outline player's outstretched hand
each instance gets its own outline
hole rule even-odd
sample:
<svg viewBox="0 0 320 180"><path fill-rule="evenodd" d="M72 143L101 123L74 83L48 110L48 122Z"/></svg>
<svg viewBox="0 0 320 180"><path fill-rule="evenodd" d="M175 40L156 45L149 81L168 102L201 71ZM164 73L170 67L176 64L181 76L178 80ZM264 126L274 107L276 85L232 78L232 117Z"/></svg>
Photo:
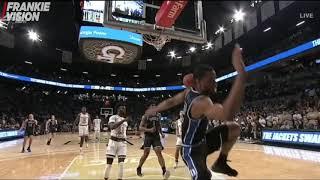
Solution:
<svg viewBox="0 0 320 180"><path fill-rule="evenodd" d="M245 75L246 73L245 69L245 65L243 61L242 53L242 49L241 49L239 44L236 44L234 49L232 53L232 63L234 67L238 74L240 74Z"/></svg>

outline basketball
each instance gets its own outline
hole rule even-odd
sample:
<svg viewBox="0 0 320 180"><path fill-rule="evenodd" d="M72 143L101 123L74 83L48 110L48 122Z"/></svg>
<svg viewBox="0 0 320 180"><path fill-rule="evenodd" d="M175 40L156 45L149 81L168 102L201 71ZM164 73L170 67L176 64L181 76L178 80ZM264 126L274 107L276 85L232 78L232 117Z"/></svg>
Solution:
<svg viewBox="0 0 320 180"><path fill-rule="evenodd" d="M184 86L188 87L188 88L193 86L193 74L191 73L186 75L185 75L183 79L183 82Z"/></svg>

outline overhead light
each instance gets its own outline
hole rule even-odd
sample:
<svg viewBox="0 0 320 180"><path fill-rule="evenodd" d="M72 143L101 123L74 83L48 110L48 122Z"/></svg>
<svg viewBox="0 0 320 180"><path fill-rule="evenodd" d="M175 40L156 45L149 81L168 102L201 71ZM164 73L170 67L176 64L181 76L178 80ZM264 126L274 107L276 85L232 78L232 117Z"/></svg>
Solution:
<svg viewBox="0 0 320 180"><path fill-rule="evenodd" d="M305 21L302 21L298 23L297 22L296 26L299 26L305 23Z"/></svg>
<svg viewBox="0 0 320 180"><path fill-rule="evenodd" d="M246 13L242 12L241 8L240 10L235 10L235 12L233 18L236 22L241 21L245 20L244 19L245 14Z"/></svg>
<svg viewBox="0 0 320 180"><path fill-rule="evenodd" d="M152 59L147 59L147 62L152 62Z"/></svg>
<svg viewBox="0 0 320 180"><path fill-rule="evenodd" d="M111 74L112 77L116 77L116 74Z"/></svg>
<svg viewBox="0 0 320 180"><path fill-rule="evenodd" d="M156 77L160 77L161 76L157 74Z"/></svg>
<svg viewBox="0 0 320 180"><path fill-rule="evenodd" d="M68 70L64 68L60 68L61 71L66 71Z"/></svg>
<svg viewBox="0 0 320 180"><path fill-rule="evenodd" d="M178 56L177 59L181 59L182 57L183 56Z"/></svg>
<svg viewBox="0 0 320 180"><path fill-rule="evenodd" d="M20 89L23 90L27 87L24 86Z"/></svg>
<svg viewBox="0 0 320 180"><path fill-rule="evenodd" d="M84 71L83 74L88 74L88 72Z"/></svg>
<svg viewBox="0 0 320 180"><path fill-rule="evenodd" d="M176 55L174 51L170 51L169 53L169 57L170 55L173 59Z"/></svg>
<svg viewBox="0 0 320 180"><path fill-rule="evenodd" d="M59 95L60 91L60 90L58 90L57 92Z"/></svg>
<svg viewBox="0 0 320 180"><path fill-rule="evenodd" d="M57 77L60 79L61 79L61 76Z"/></svg>
<svg viewBox="0 0 320 180"><path fill-rule="evenodd" d="M23 61L27 64L32 64L32 62L28 61Z"/></svg>
<svg viewBox="0 0 320 180"><path fill-rule="evenodd" d="M178 76L181 76L183 74L181 73L177 73Z"/></svg>
<svg viewBox="0 0 320 180"><path fill-rule="evenodd" d="M65 91L64 94L67 94L68 92L69 91Z"/></svg>
<svg viewBox="0 0 320 180"><path fill-rule="evenodd" d="M117 83L121 85L122 83L123 82L119 82Z"/></svg>
<svg viewBox="0 0 320 180"><path fill-rule="evenodd" d="M193 52L197 49L195 47L191 47L189 50L191 52Z"/></svg>
<svg viewBox="0 0 320 180"><path fill-rule="evenodd" d="M212 48L213 44L210 42L208 42L206 46L207 46L206 49L208 49Z"/></svg>
<svg viewBox="0 0 320 180"><path fill-rule="evenodd" d="M141 83L137 82L137 86L138 85Z"/></svg>
<svg viewBox="0 0 320 180"><path fill-rule="evenodd" d="M219 26L219 29L214 33L216 34L221 33L225 31L225 28L223 26Z"/></svg>
<svg viewBox="0 0 320 180"><path fill-rule="evenodd" d="M267 32L267 31L271 30L271 27L268 27L268 28L263 31L263 32Z"/></svg>
<svg viewBox="0 0 320 180"><path fill-rule="evenodd" d="M29 39L33 40L31 41L36 41L40 40L41 41L39 38L39 35L35 32L31 30L29 31L28 32Z"/></svg>
<svg viewBox="0 0 320 180"><path fill-rule="evenodd" d="M139 77L139 75L135 75L132 77Z"/></svg>
<svg viewBox="0 0 320 180"><path fill-rule="evenodd" d="M316 62L316 64L320 64L320 59L318 59L314 62Z"/></svg>

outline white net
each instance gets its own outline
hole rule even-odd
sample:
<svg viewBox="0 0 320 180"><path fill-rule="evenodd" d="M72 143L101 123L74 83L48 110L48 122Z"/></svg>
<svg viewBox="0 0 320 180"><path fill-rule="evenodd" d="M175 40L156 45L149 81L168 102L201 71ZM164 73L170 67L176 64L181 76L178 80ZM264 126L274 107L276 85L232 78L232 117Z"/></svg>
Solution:
<svg viewBox="0 0 320 180"><path fill-rule="evenodd" d="M144 42L155 47L158 50L156 51L160 51L165 44L171 40L169 37L163 35L159 35L155 36L147 34L144 34L143 37Z"/></svg>

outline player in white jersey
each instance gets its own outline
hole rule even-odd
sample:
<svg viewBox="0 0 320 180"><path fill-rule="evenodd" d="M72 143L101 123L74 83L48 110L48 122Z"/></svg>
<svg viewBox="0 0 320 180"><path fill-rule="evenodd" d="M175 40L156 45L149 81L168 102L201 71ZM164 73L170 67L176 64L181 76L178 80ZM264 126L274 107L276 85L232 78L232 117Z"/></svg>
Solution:
<svg viewBox="0 0 320 180"><path fill-rule="evenodd" d="M181 110L179 115L180 115L179 119L177 119L176 124L176 133L177 139L176 144L175 161L175 167L173 168L177 168L178 166L178 164L179 154L181 150L182 142L181 136L182 132L183 114L184 116L183 111L182 112Z"/></svg>
<svg viewBox="0 0 320 180"><path fill-rule="evenodd" d="M82 148L84 140L86 143L86 147L88 148L89 130L90 119L90 115L86 112L86 107L82 107L81 112L82 113L79 113L77 117L76 122L79 122L79 135L81 139L80 140L80 152L82 152Z"/></svg>
<svg viewBox="0 0 320 180"><path fill-rule="evenodd" d="M101 120L97 115L93 121L95 134L94 132L94 139L100 140L100 134L101 124Z"/></svg>
<svg viewBox="0 0 320 180"><path fill-rule="evenodd" d="M117 156L118 158L118 167L119 165L118 179L122 179L123 177L123 167L127 152L126 136L126 132L128 124L128 122L127 124L128 119L126 116L126 107L124 106L119 106L117 109L117 114L110 117L109 120L108 124L111 130L110 136L111 134L111 136L109 140L106 152L107 161L107 165L105 171L105 180L108 180L114 158Z"/></svg>

